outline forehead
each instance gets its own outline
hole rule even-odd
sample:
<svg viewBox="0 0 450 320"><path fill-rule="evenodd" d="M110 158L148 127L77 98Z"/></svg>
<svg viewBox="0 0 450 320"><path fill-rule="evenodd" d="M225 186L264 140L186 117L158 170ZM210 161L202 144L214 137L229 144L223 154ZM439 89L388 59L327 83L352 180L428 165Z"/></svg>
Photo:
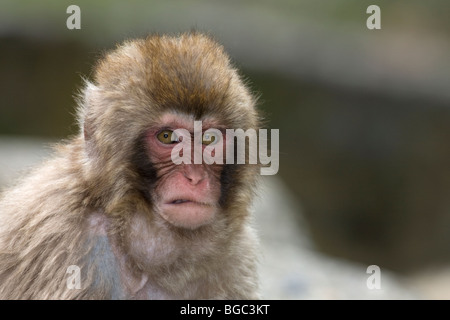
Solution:
<svg viewBox="0 0 450 320"><path fill-rule="evenodd" d="M200 121L203 130L210 128L222 129L223 125L213 118L208 116L200 119L196 119L193 115L180 113L167 112L160 117L158 122L158 126L163 127L167 127L173 129L183 128L189 131L194 131L194 125L196 121Z"/></svg>

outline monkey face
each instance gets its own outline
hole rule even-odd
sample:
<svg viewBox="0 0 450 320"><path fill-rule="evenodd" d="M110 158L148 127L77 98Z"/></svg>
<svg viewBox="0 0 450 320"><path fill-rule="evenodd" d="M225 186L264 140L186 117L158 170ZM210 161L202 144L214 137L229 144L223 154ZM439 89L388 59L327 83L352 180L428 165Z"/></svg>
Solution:
<svg viewBox="0 0 450 320"><path fill-rule="evenodd" d="M156 127L149 129L146 135L146 141L149 159L156 171L156 182L154 187L153 200L155 211L168 222L178 227L194 229L213 221L219 209L219 202L221 190L220 181L223 166L216 164L207 164L203 162L199 164L187 163L175 164L172 160L173 148L184 139L191 139L191 135L186 135L182 137L175 137L175 131L185 130L188 134L194 131L194 123L191 117L168 113L161 118L160 124ZM196 152L202 152L210 140L198 147ZM213 125L214 121L205 121L206 126L202 129L207 129ZM188 150L192 155L193 160L196 147L192 146Z"/></svg>

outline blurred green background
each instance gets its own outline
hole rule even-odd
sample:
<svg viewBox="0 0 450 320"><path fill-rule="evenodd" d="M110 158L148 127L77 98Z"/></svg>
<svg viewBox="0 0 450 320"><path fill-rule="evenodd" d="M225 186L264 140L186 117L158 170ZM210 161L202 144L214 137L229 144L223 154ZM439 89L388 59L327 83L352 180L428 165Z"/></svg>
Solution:
<svg viewBox="0 0 450 320"><path fill-rule="evenodd" d="M363 0L199 1L11 1L0 0L0 136L33 136L55 139L65 138L76 132L73 96L82 86L82 76L89 77L95 60L124 39L143 36L150 32L182 32L193 28L213 34L225 47L257 93L261 94L261 106L270 120L267 127L280 129L280 175L299 200L314 242L321 251L327 254L369 264L375 264L405 273L432 265L447 264L450 260L450 27L448 0L367 1ZM81 30L68 30L66 7L76 3L81 9ZM366 7L376 3L381 9L381 30L368 30Z"/></svg>

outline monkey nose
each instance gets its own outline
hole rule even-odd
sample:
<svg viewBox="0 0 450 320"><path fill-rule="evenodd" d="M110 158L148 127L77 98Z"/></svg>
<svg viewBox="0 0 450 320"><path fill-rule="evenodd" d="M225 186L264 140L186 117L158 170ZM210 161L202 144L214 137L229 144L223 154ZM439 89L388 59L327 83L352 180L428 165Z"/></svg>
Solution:
<svg viewBox="0 0 450 320"><path fill-rule="evenodd" d="M184 169L184 177L188 180L190 184L195 185L199 184L200 183L204 180L206 176L205 169L200 165L194 165L190 164L192 165L186 165Z"/></svg>

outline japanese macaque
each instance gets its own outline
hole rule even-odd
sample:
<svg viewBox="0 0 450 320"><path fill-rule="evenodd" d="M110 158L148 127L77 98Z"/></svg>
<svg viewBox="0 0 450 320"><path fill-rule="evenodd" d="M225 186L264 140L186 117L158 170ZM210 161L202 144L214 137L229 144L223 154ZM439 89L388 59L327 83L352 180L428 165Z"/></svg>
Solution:
<svg viewBox="0 0 450 320"><path fill-rule="evenodd" d="M92 81L87 81L79 96L78 107L79 134L71 140L56 147L55 155L2 195L0 202L0 299L259 299L257 271L257 238L251 224L250 208L259 173L259 165L216 163L175 164L172 158L172 149L187 137L176 137L175 130L182 129L186 132L193 133L194 121L202 121L203 131L213 128L222 132L225 128L259 129L260 117L255 105L255 98L244 84L223 48L208 36L194 32L173 36L156 36L125 42L109 53L97 64ZM200 149L204 149L217 138L205 135L200 143Z"/></svg>

